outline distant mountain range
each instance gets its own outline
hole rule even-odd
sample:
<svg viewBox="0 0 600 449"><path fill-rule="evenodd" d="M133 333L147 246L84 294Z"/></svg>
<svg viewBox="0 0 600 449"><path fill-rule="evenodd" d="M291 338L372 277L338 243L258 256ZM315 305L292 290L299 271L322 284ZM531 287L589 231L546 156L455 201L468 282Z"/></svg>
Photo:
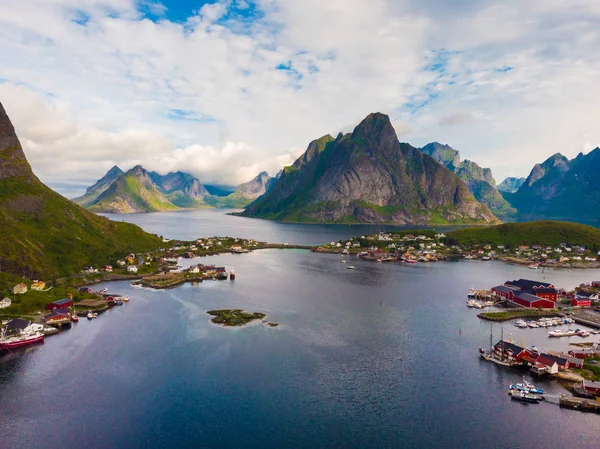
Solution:
<svg viewBox="0 0 600 449"><path fill-rule="evenodd" d="M496 186L496 183L492 175L491 169L481 167L475 162L468 160L461 161L459 152L448 145L432 142L419 149L423 152L429 155L445 166L450 170L456 173L458 177L464 181L477 200L486 205L500 218L507 218L515 214L516 210L504 199Z"/></svg>
<svg viewBox="0 0 600 449"><path fill-rule="evenodd" d="M500 222L489 208L476 200L466 185L456 174L439 163L435 159L406 143L400 143L387 115L376 113L368 115L350 134L339 134L335 139L329 134L310 143L305 153L296 160L293 165L286 167L278 180L274 182L270 190L253 202L241 215L287 221L345 223L365 222L371 223L420 224L476 223L495 223Z"/></svg>
<svg viewBox="0 0 600 449"><path fill-rule="evenodd" d="M161 175L155 172L149 172L139 165L125 172L115 165L105 175L92 186L88 188L83 196L73 199L74 202L95 212L126 213L164 211L210 207L220 207L241 208L245 207L268 189L272 179L265 171L261 173L252 180L239 186L234 192L225 196L211 195L198 179L191 175L180 171Z"/></svg>
<svg viewBox="0 0 600 449"><path fill-rule="evenodd" d="M504 192L513 193L517 191L525 181L527 179L523 177L519 178L513 177L509 177L502 181L497 187L500 192Z"/></svg>
<svg viewBox="0 0 600 449"><path fill-rule="evenodd" d="M513 193L503 192L504 197L519 211L519 219L523 220L542 219L551 219L566 220L598 225L600 224L600 211L598 207L600 200L600 148L597 148L585 155L581 153L571 160L559 153L552 156L542 163L534 166L531 172L519 189Z"/></svg>
<svg viewBox="0 0 600 449"><path fill-rule="evenodd" d="M159 237L145 232L133 224L112 221L89 212L68 200L44 185L33 173L10 121L1 103L0 105L0 249L0 271L32 279L50 278L77 272L86 266L108 264L114 259L130 252L148 251L159 247L163 242ZM98 185L97 190L106 190L105 185Z"/></svg>

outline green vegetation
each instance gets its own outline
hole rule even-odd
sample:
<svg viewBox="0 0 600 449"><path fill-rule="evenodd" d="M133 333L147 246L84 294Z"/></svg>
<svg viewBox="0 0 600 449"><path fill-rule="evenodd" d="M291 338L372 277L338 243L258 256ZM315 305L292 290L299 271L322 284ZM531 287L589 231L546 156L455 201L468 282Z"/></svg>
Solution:
<svg viewBox="0 0 600 449"><path fill-rule="evenodd" d="M531 245L558 246L561 242L570 245L583 245L595 252L600 249L600 229L575 223L555 221L536 221L521 223L510 223L494 226L462 229L453 231L447 233L447 243L457 245L481 245L485 244L496 245L503 245L507 248L514 248L520 245Z"/></svg>
<svg viewBox="0 0 600 449"><path fill-rule="evenodd" d="M211 319L211 322L224 326L243 326L255 320L261 320L266 317L266 314L258 312L254 313L246 312L240 309L224 309L220 310L211 310L206 313L215 317ZM273 328L276 323L275 323L270 324Z"/></svg>
<svg viewBox="0 0 600 449"><path fill-rule="evenodd" d="M478 314L478 317L486 320L493 321L504 321L517 318L528 318L551 317L560 316L562 315L553 309L549 310L540 310L518 309L512 309L508 310L499 312L485 312Z"/></svg>
<svg viewBox="0 0 600 449"><path fill-rule="evenodd" d="M589 380L600 381L600 364L596 363L600 361L600 356L595 356L585 360L583 369L574 369L574 371L580 374L584 378Z"/></svg>

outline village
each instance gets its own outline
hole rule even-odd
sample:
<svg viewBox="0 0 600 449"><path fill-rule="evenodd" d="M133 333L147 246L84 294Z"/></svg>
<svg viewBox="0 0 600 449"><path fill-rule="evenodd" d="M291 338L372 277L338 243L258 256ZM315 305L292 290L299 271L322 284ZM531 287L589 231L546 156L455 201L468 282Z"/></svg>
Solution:
<svg viewBox="0 0 600 449"><path fill-rule="evenodd" d="M577 336L583 338L600 334L600 307L598 307L598 295L600 291L600 281L582 284L571 292L566 291L546 282L527 279L507 280L504 284L492 287L488 290L469 289L467 307L473 307L473 303L491 302L493 306L509 308L504 311L483 312L477 316L492 321L514 320L513 325L518 328L525 329L556 328L548 331L548 346L552 347L556 338ZM569 349L556 350L552 349L541 350L535 346L518 345L512 338L505 339L503 335L497 343L493 344L492 335L490 331L490 349L479 348L479 353L483 359L503 367L522 370L536 376L557 378L574 396L560 395L559 405L566 407L588 411L600 412L600 403L595 400L600 394L600 342L585 342L569 343ZM509 392L514 399L530 402L542 400L544 396L533 385L515 390L511 388ZM575 323L586 327L575 329Z"/></svg>
<svg viewBox="0 0 600 449"><path fill-rule="evenodd" d="M106 288L95 292L92 287L96 283L119 280L131 280L136 285L156 289L171 288L189 282L194 283L209 280L235 280L235 272L222 266L195 264L184 270L178 264L180 258L192 258L225 253L240 254L263 248L296 247L288 245L273 245L248 239L241 239L226 237L208 237L189 242L162 240L170 245L157 251L140 254L129 253L115 260L113 265L89 266L70 276L49 282L23 279L12 286L5 281L3 291L5 295L0 302L0 351L43 342L45 336L57 334L59 330L78 322L80 316L92 320L110 308L123 305L130 301L128 297L117 293L109 293Z"/></svg>
<svg viewBox="0 0 600 449"><path fill-rule="evenodd" d="M594 252L581 244L569 246L566 242L555 246L533 245L521 244L512 248L507 245L486 243L457 245L443 233L427 230L423 230L417 233L413 231L383 232L353 238L343 241L334 242L314 248L313 251L346 255L355 255L365 260L380 262L425 263L446 260L479 260L483 261L500 260L504 262L525 265L532 269L557 268L600 268L599 258L600 252Z"/></svg>

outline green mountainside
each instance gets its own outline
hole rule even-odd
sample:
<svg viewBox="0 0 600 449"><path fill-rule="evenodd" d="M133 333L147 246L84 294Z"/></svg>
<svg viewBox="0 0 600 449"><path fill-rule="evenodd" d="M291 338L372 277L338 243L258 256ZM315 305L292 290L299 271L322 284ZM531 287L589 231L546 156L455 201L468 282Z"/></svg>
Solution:
<svg viewBox="0 0 600 449"><path fill-rule="evenodd" d="M497 223L497 219L490 210L475 199L466 186L455 174L428 156L406 143L400 143L387 115L375 112L366 118L348 135L339 134L336 139L328 134L310 143L305 153L296 160L293 165L286 167L271 189L251 204L241 215L285 221L341 223L394 223L398 224L463 223Z"/></svg>
<svg viewBox="0 0 600 449"><path fill-rule="evenodd" d="M459 152L448 145L436 142L432 142L419 149L420 151L431 156L450 170L456 173L458 177L464 181L477 200L486 205L500 218L511 218L516 212L497 189L495 180L492 175L491 169L481 167L475 162L468 160L461 161Z"/></svg>
<svg viewBox="0 0 600 449"><path fill-rule="evenodd" d="M446 236L449 244L465 245L484 244L503 245L509 248L514 248L520 245L539 245L556 247L562 243L569 245L583 245L595 252L600 251L600 229L594 227L576 223L556 221L535 221L522 223L507 223L499 225L486 227L468 228L447 232Z"/></svg>
<svg viewBox="0 0 600 449"><path fill-rule="evenodd" d="M271 177L264 170L251 180L238 186L234 192L227 196L214 199L214 205L217 207L240 208L244 208L270 189L276 179Z"/></svg>
<svg viewBox="0 0 600 449"><path fill-rule="evenodd" d="M552 156L541 164L536 164L522 186L514 193L504 195L510 202L513 207L517 208L521 219L552 219L567 220L596 225L600 225L600 212L598 208L600 201L600 148L597 148L585 155L581 153L571 161L559 153Z"/></svg>
<svg viewBox="0 0 600 449"><path fill-rule="evenodd" d="M0 103L0 249L0 271L30 278L47 278L77 272L86 266L112 263L114 259L130 252L138 252L158 248L162 240L132 224L111 221L87 211L48 188L34 175L27 161L13 127L2 105Z"/></svg>

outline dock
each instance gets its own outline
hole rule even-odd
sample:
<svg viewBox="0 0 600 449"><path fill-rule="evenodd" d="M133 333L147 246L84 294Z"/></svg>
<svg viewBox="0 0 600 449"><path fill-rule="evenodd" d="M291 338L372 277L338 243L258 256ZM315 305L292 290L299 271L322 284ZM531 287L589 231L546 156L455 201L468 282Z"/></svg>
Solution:
<svg viewBox="0 0 600 449"><path fill-rule="evenodd" d="M561 393L559 400L559 405L562 407L578 410L584 412L596 413L600 413L600 401L592 399L582 398L570 396L562 395Z"/></svg>

